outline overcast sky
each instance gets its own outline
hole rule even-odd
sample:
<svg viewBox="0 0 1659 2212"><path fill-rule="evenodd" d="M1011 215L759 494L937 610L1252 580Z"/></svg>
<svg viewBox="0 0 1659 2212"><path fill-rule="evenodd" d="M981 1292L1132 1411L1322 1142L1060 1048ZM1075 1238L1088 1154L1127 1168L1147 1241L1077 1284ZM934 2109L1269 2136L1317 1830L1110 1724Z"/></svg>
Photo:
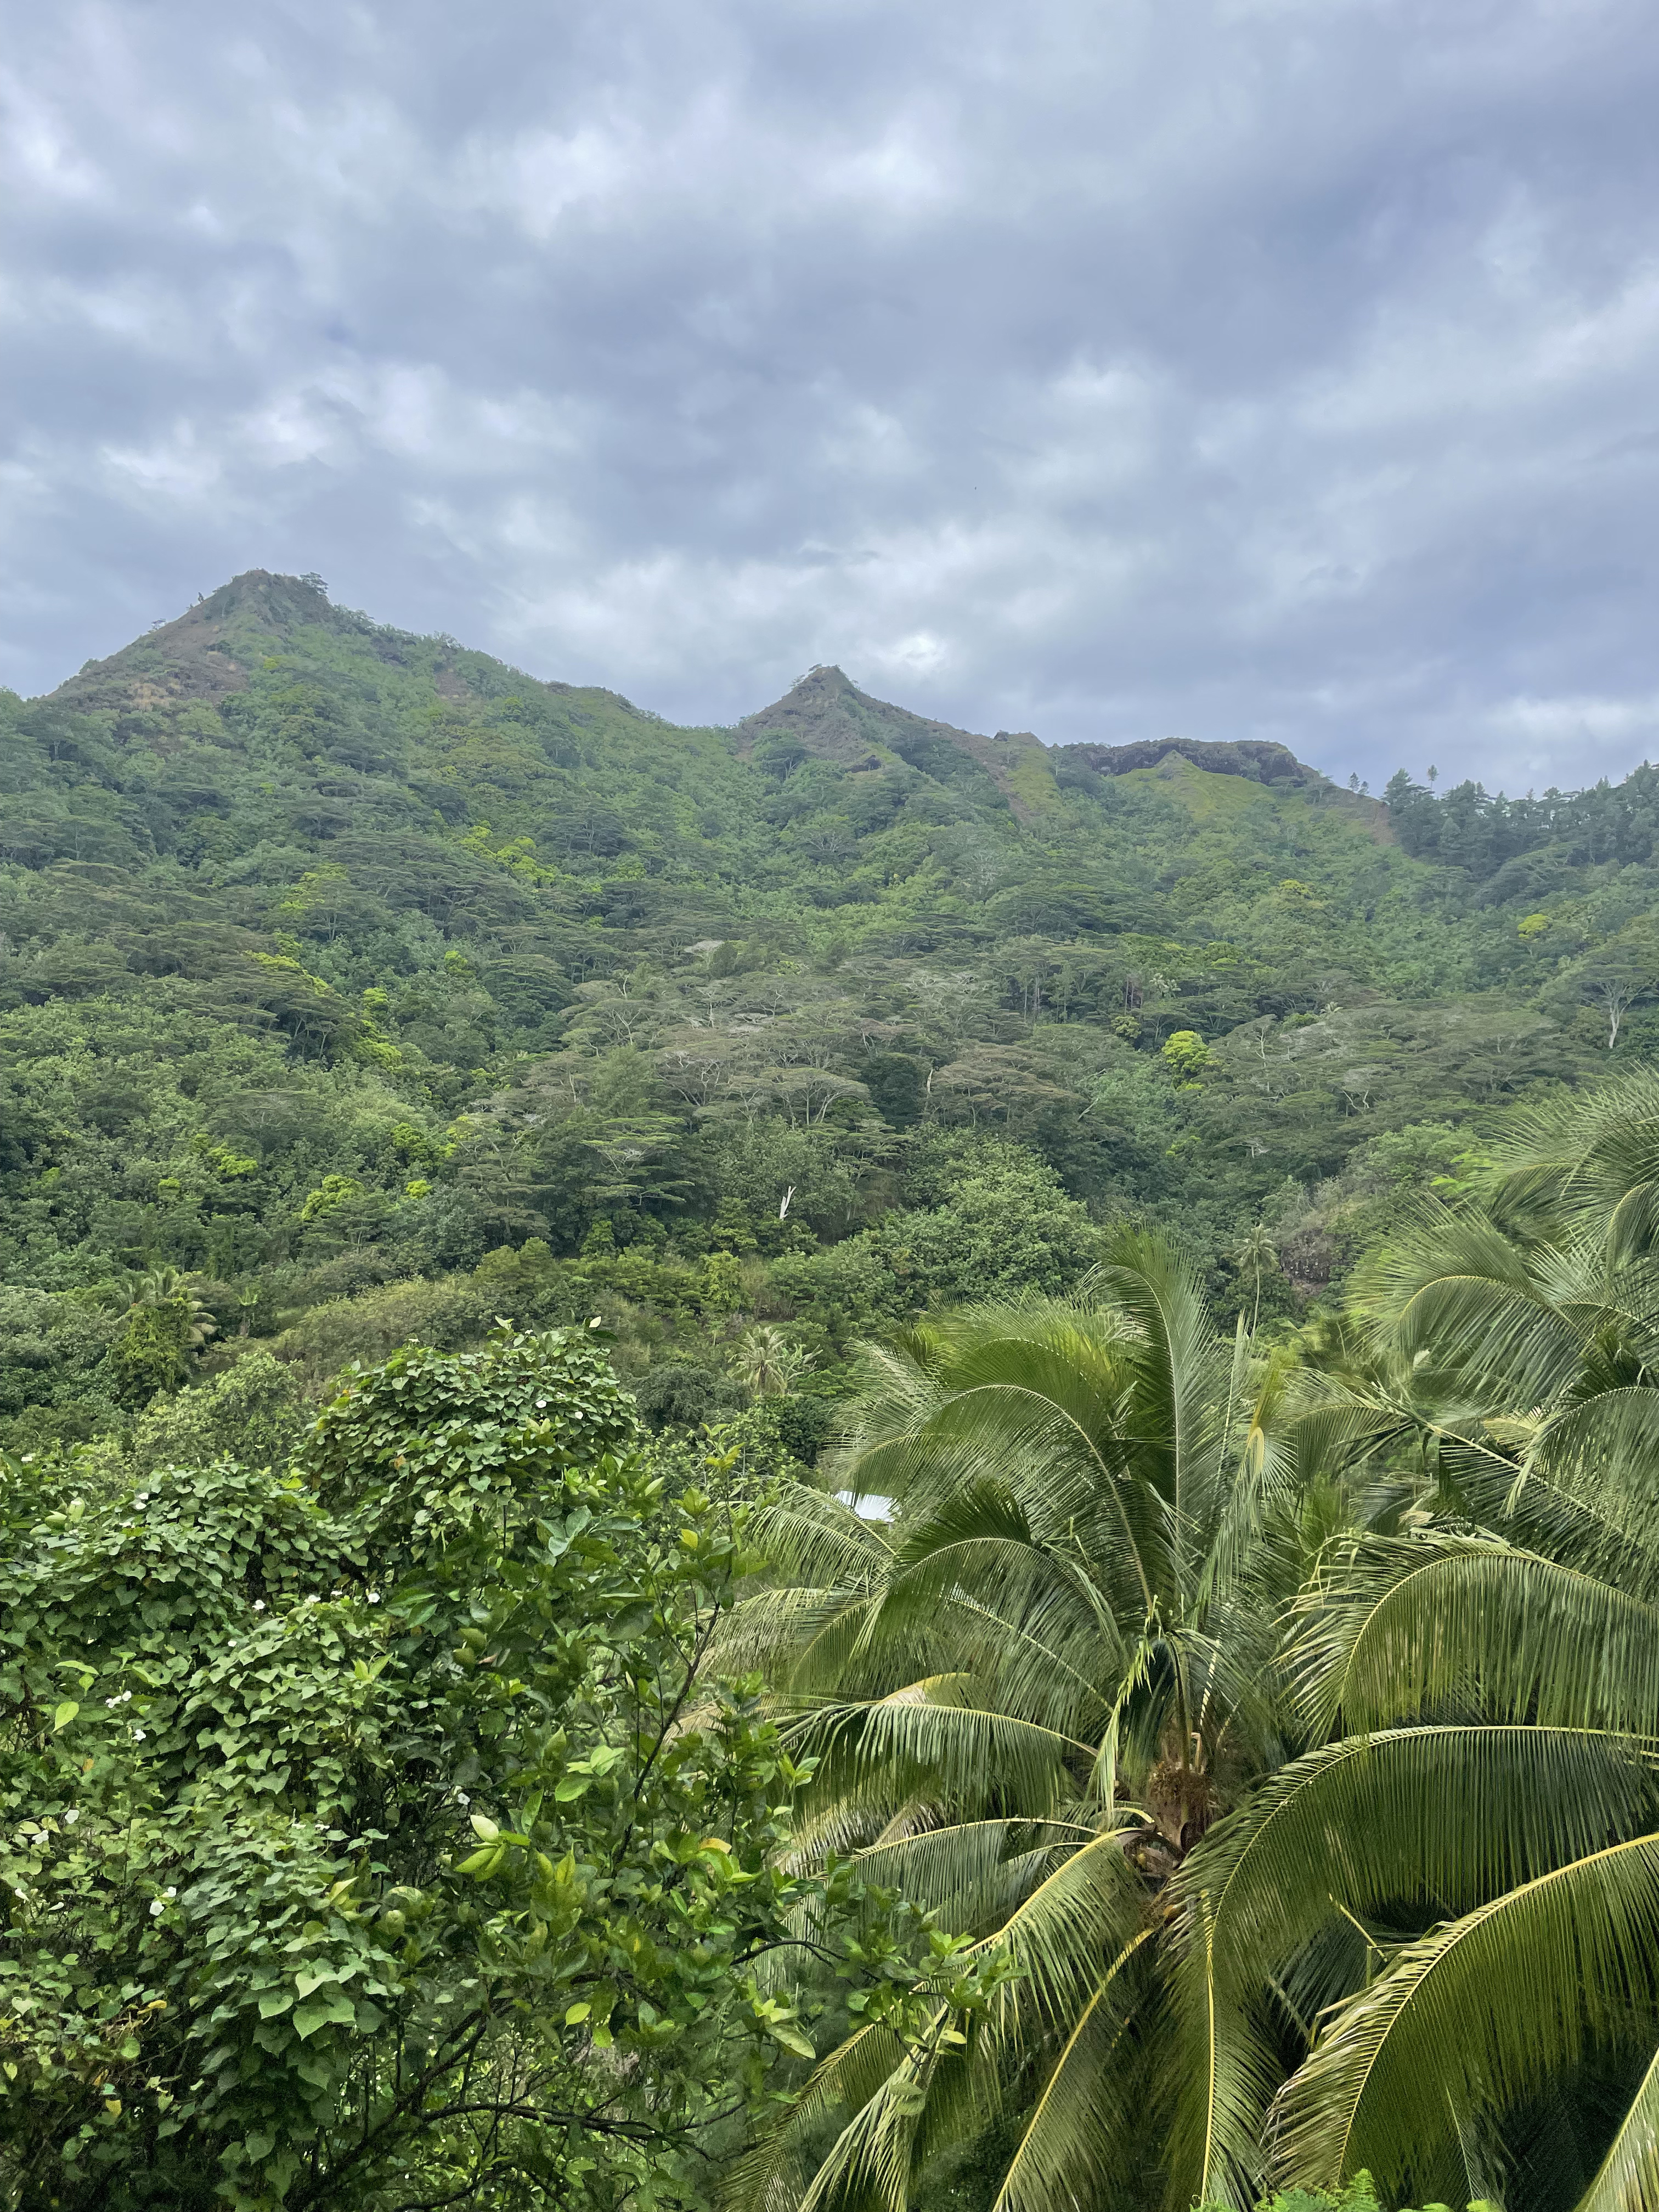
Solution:
<svg viewBox="0 0 1659 2212"><path fill-rule="evenodd" d="M0 681L38 692L246 568L322 572L336 599L408 629L447 631L544 676L605 684L679 721L732 720L830 660L878 694L975 728L1030 727L1046 739L1265 736L1375 788L1399 764L1520 788L1621 774L1659 746L1659 11L1650 0L531 0L9 3L3 47L5 529Z"/></svg>

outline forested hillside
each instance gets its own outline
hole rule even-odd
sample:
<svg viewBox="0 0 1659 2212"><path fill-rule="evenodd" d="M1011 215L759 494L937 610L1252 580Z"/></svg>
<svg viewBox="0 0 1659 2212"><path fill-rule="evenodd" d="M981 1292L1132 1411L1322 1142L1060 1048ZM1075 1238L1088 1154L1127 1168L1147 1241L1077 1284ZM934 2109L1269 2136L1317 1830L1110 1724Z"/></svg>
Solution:
<svg viewBox="0 0 1659 2212"><path fill-rule="evenodd" d="M1195 1258L1219 1310L1291 1316L1328 1289L1402 1190L1467 1179L1489 1113L1539 1083L1572 1083L1646 1044L1645 993L1659 972L1659 780L1516 803L1395 780L1384 802L1336 787L1271 745L1045 748L1028 733L974 736L879 703L827 668L732 730L676 728L612 693L537 681L446 638L405 635L331 605L319 581L250 573L44 699L0 707L0 1445L131 1435L151 1401L263 1344L303 1399L352 1356L477 1341L499 1316L540 1322L604 1316L647 1419L691 1424L774 1397L792 1450L811 1458L859 1332L970 1294L1066 1288L1124 1219L1167 1227Z"/></svg>
<svg viewBox="0 0 1659 2212"><path fill-rule="evenodd" d="M819 670L732 729L693 729L331 607L318 580L251 574L5 721L0 1046L0 2185L20 2211L560 2212L1377 2212L1380 2203L1625 2212L1648 2203L1659 2148L1656 1188L1659 779L1518 801L1396 777L1379 802L1260 744L1043 747L1032 734L954 731Z"/></svg>

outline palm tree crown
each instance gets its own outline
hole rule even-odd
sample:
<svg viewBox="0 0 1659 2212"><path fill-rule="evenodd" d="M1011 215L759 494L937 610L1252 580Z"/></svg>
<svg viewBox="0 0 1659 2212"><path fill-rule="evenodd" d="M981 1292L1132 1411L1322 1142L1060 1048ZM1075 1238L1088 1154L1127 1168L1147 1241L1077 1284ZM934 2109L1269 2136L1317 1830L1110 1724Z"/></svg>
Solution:
<svg viewBox="0 0 1659 2212"><path fill-rule="evenodd" d="M1181 1875L1189 2093L1181 2139L1203 2147L1195 2184L1203 2193L1245 2203L1266 2143L1280 2175L1328 2185L1368 2168L1395 2198L1492 2195L1512 2203L1610 2212L1659 2200L1659 1079L1646 1073L1521 1120L1481 1204L1407 1224L1360 1279L1355 1326L1332 1340L1326 1374L1304 1382L1300 1447L1371 1491L1370 1522L1329 1543L1298 1604L1290 1651L1304 1748Z"/></svg>
<svg viewBox="0 0 1659 2212"><path fill-rule="evenodd" d="M1270 1593L1298 1555L1287 1518L1300 1477L1271 1429L1283 1377L1244 1338L1218 1340L1191 1270L1156 1239L1126 1237L1079 1300L981 1309L925 1323L883 1349L869 1348L847 1464L848 1491L896 1501L888 1525L811 1492L774 1512L769 1540L796 1580L740 1609L743 1657L769 1665L818 1764L810 1808L809 1846L859 1849L871 1874L924 1899L1018 1966L993 2014L957 2051L918 2058L865 2030L824 2061L793 2122L741 2170L738 2187L755 2204L904 2203L912 2175L944 2148L975 2137L1000 2170L1000 2212L1107 2201L1118 2177L1146 2178L1145 2106L1168 1982L1159 1957L1172 1923L1159 1896L1220 1812L1280 1757ZM830 2107L851 2116L815 2179L800 2148Z"/></svg>

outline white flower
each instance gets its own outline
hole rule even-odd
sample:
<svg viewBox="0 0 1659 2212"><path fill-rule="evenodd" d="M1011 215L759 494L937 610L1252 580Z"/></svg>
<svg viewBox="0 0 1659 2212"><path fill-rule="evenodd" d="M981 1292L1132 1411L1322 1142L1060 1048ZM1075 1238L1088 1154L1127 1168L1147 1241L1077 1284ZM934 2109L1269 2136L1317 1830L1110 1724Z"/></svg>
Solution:
<svg viewBox="0 0 1659 2212"><path fill-rule="evenodd" d="M79 1808L71 1808L64 1814L64 1825L73 1825L79 1818Z"/></svg>
<svg viewBox="0 0 1659 2212"><path fill-rule="evenodd" d="M262 1613L265 1608L265 1604L264 1601L254 1601L252 1609L257 1613Z"/></svg>
<svg viewBox="0 0 1659 2212"><path fill-rule="evenodd" d="M459 1790L455 1792L456 1802L463 1808L468 1808L471 1802L469 1796L465 1793Z"/></svg>
<svg viewBox="0 0 1659 2212"><path fill-rule="evenodd" d="M377 1591L372 1590L368 1593L367 1601L371 1605L377 1604L380 1601L380 1594Z"/></svg>
<svg viewBox="0 0 1659 2212"><path fill-rule="evenodd" d="M169 1899L176 1899L177 1893L176 1886L169 1886L164 1892L165 1897Z"/></svg>
<svg viewBox="0 0 1659 2212"><path fill-rule="evenodd" d="M142 1729L135 1728L132 1731L132 1735L135 1741L143 1741L145 1738L146 1731Z"/></svg>
<svg viewBox="0 0 1659 2212"><path fill-rule="evenodd" d="M163 1902L159 1899L151 1900L149 1910L152 1917L159 1917L164 1911Z"/></svg>

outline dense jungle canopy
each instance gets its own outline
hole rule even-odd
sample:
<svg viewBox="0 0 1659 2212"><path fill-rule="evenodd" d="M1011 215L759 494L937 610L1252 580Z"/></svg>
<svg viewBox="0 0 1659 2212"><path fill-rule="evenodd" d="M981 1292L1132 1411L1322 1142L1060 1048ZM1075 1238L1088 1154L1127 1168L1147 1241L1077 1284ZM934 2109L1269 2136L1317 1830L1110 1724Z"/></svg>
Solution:
<svg viewBox="0 0 1659 2212"><path fill-rule="evenodd" d="M696 730L331 606L319 580L251 574L40 701L0 700L0 2180L17 2209L744 2207L773 2212L1144 2212L1488 2202L1508 2212L1659 2206L1658 1579L1659 779L1515 800L1397 775L1382 797L1338 787L1272 744L1070 746L951 730L819 669L735 728Z"/></svg>
<svg viewBox="0 0 1659 2212"><path fill-rule="evenodd" d="M1659 778L1515 803L1394 781L1385 802L1337 788L1273 745L1043 748L1023 732L977 738L875 702L828 669L734 729L675 729L612 694L538 682L446 639L407 636L330 605L319 580L251 574L37 702L0 702L0 1442L106 1436L246 1336L318 1388L350 1355L476 1340L494 1318L605 1319L653 1421L735 1411L732 1316L786 1327L805 1368L796 1442L811 1456L814 1395L836 1395L846 1344L875 1324L988 1290L1065 1289L1096 1261L1103 1222L1169 1226L1202 1267L1218 1310L1289 1316L1339 1279L1400 1193L1467 1178L1489 1112L1540 1084L1575 1082L1656 1039ZM189 1278L193 1314L155 1314L167 1269ZM153 1311L126 1319L140 1279Z"/></svg>

